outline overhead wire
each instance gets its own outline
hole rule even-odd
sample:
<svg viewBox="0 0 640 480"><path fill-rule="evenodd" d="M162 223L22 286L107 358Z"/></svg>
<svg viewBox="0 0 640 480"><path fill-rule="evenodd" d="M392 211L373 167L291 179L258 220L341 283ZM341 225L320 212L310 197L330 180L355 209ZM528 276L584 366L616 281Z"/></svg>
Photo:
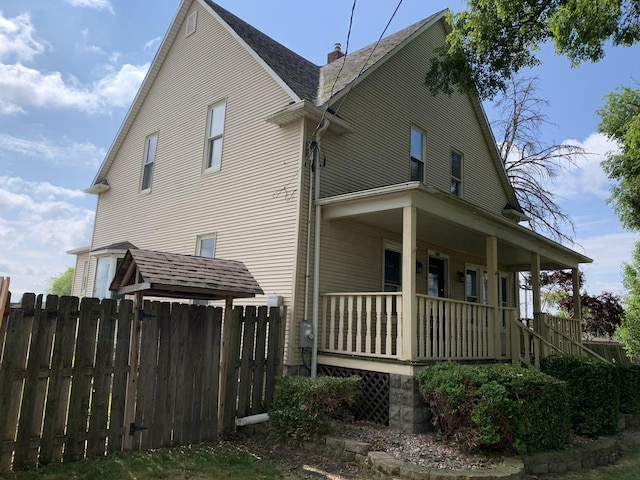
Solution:
<svg viewBox="0 0 640 480"><path fill-rule="evenodd" d="M397 13L404 0L399 0L391 16L387 22L365 62L363 62L362 66L357 76L351 81L346 94L342 97L338 106L333 113L333 117L337 116L339 111L351 92L357 80L363 73L379 44ZM333 95L335 87L346 62L346 57L348 53L348 48L353 21L356 0L354 0L352 8L347 39L347 46L345 50L345 54L342 58L343 62L334 80L327 103L324 109L323 114L318 124L314 130L313 136L316 134L326 118L326 114L329 108L329 101ZM331 121L329 118L329 124Z"/></svg>

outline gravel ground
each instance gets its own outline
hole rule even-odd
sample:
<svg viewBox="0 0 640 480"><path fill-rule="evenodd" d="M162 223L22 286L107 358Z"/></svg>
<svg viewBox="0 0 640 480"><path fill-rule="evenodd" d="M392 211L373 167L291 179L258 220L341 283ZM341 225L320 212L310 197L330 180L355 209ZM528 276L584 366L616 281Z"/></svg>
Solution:
<svg viewBox="0 0 640 480"><path fill-rule="evenodd" d="M434 434L409 434L373 424L357 423L355 424L336 424L331 435L343 438L367 442L372 445L372 450L387 452L397 458L410 463L438 468L491 469L502 458L488 458L461 452L454 443L438 441ZM246 451L258 459L277 462L285 471L285 480L303 479L362 480L371 478L369 473L360 463L344 461L336 456L328 455L324 449L311 446L300 448L289 445L277 444L259 437L241 437L222 444L226 448ZM635 444L640 445L640 429L624 430L620 435L622 443L630 445ZM582 443L591 441L583 437L575 437L574 443Z"/></svg>

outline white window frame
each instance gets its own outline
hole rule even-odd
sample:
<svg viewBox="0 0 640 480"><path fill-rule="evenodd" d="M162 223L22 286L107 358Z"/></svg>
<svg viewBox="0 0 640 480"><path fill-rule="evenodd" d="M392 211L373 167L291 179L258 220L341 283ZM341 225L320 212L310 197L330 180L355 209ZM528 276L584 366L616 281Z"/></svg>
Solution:
<svg viewBox="0 0 640 480"><path fill-rule="evenodd" d="M219 171L221 167L223 151L226 110L226 100L222 100L209 106L207 114L207 120L203 166L203 172L212 172Z"/></svg>
<svg viewBox="0 0 640 480"><path fill-rule="evenodd" d="M206 258L215 258L215 251L217 244L217 237L215 233L213 234L201 235L197 237L196 243L196 247L195 256L201 256L202 242L205 240L213 240L213 255L210 257L207 256Z"/></svg>
<svg viewBox="0 0 640 480"><path fill-rule="evenodd" d="M115 275L118 259L124 258L125 253L120 253L116 254L96 255L95 268L91 293L93 297L101 299L108 298L117 298L118 294L109 290L109 287ZM97 277L99 264L101 259L105 259L108 261L107 266L107 284L105 285L104 292L96 292L96 279Z"/></svg>
<svg viewBox="0 0 640 480"><path fill-rule="evenodd" d="M455 149L451 149L450 158L451 182L450 189L450 193L461 198L463 197L463 187L464 165L464 158L463 154L459 151ZM453 159L454 155L458 156L460 160L460 176L458 177L454 175L453 168ZM457 194L454 190L454 185L458 186L457 187Z"/></svg>
<svg viewBox="0 0 640 480"><path fill-rule="evenodd" d="M153 179L153 173L155 161L157 155L158 137L158 132L145 137L145 145L142 169L140 179L140 193L147 193L151 191Z"/></svg>
<svg viewBox="0 0 640 480"><path fill-rule="evenodd" d="M487 303L486 282L486 267L473 264L465 264L465 301L473 303L485 304ZM470 271L476 273L476 288L477 296L473 297L469 295L469 285ZM472 300L469 298L474 298L477 300Z"/></svg>
<svg viewBox="0 0 640 480"><path fill-rule="evenodd" d="M85 261L83 262L82 275L80 293L85 295L87 287L88 279L89 261Z"/></svg>
<svg viewBox="0 0 640 480"><path fill-rule="evenodd" d="M410 181L419 181L424 183L425 179L426 161L425 162L426 152L426 132L415 125L411 125L410 136L410 166L409 164ZM419 134L421 138L420 154L420 158L414 156L414 133ZM420 178L414 178L413 171L413 167L414 161L420 165L421 173Z"/></svg>
<svg viewBox="0 0 640 480"><path fill-rule="evenodd" d="M385 270L386 266L385 257L387 250L395 252L400 254L400 266L402 269L402 245L399 243L385 240L383 243L382 256L382 292L386 291L386 279ZM400 292L402 289L402 273L400 273L400 282L398 286Z"/></svg>
<svg viewBox="0 0 640 480"><path fill-rule="evenodd" d="M436 258L444 261L445 267L445 276L444 297L440 298L449 298L450 284L450 262L449 255L443 254L439 252L431 250L427 250L427 261L426 280L427 294L429 294L429 274L430 258Z"/></svg>

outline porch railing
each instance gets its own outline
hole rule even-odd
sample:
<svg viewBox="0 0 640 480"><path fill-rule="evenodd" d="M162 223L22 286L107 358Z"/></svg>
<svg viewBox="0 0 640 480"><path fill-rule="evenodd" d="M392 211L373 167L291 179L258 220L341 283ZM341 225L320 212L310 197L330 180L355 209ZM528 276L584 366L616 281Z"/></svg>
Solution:
<svg viewBox="0 0 640 480"><path fill-rule="evenodd" d="M334 293L322 295L321 317L318 347L320 352L341 353L370 357L387 358L398 358L398 345L401 345L402 335L402 308L401 293L379 292L381 293Z"/></svg>
<svg viewBox="0 0 640 480"><path fill-rule="evenodd" d="M367 357L409 359L413 361L452 360L473 360L510 358L510 343L512 323L516 316L516 309L501 308L497 320L492 314L492 308L485 305L416 294L417 310L412 329L417 338L415 352L401 352L402 338L407 330L403 325L401 293L374 293L332 293L322 295L319 340L319 353L336 353Z"/></svg>

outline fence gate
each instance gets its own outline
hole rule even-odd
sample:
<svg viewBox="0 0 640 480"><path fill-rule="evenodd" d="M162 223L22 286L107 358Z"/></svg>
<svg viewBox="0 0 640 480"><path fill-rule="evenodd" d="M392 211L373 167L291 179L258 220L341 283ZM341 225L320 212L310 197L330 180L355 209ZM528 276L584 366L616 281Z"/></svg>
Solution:
<svg viewBox="0 0 640 480"><path fill-rule="evenodd" d="M227 432L232 430L235 416L266 412L271 403L275 378L281 366L282 333L279 309L262 307L234 307L228 359L220 359L223 322L223 308L145 301L142 311L135 313L132 301L48 296L44 303L42 295L24 294L19 308L11 308L0 325L0 472L54 462L76 460L128 448L147 449L215 440L224 423ZM226 393L224 418L219 415L219 392L224 383ZM223 383L220 379L220 362L227 362L227 376Z"/></svg>

